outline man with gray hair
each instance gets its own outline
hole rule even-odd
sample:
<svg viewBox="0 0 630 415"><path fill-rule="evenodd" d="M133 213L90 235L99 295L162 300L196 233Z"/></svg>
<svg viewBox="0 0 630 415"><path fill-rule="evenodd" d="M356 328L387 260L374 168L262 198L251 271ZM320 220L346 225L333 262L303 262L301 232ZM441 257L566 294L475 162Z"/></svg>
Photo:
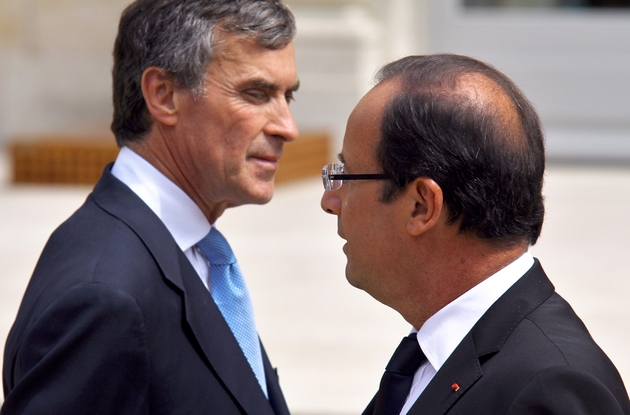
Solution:
<svg viewBox="0 0 630 415"><path fill-rule="evenodd" d="M275 174L284 143L295 140L298 133L288 106L298 85L292 40L295 33L294 17L281 0L137 0L123 12L114 51L113 86L114 114L112 128L121 151L114 165L109 165L84 205L52 234L38 262L5 347L3 379L5 399L1 414L245 414L286 415L288 410L275 373L258 338L246 284L227 241L213 225L226 209L250 203L264 204L272 198Z"/></svg>

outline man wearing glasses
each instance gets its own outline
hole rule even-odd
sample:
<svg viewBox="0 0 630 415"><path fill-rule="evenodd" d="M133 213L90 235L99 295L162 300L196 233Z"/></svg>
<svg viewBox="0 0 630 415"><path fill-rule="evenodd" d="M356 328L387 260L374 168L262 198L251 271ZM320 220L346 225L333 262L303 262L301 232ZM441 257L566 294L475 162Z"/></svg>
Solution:
<svg viewBox="0 0 630 415"><path fill-rule="evenodd" d="M527 250L539 238L544 214L542 190L545 161L543 137L538 116L530 103L507 77L482 62L456 55L411 56L385 66L377 76L377 85L360 101L349 118L339 163L323 167L324 193L321 203L323 210L338 217L338 234L348 242L342 247L347 258L346 277L351 284L398 311L413 328L411 335L404 338L387 366L377 393L363 415L404 414L630 414L629 398L617 370L595 342L569 305L555 292L540 263Z"/></svg>

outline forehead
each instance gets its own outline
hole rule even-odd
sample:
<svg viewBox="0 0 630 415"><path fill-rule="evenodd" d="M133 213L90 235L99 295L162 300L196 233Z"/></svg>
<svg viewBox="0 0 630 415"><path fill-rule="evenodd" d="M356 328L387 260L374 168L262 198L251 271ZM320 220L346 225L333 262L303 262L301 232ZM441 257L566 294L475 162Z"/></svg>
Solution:
<svg viewBox="0 0 630 415"><path fill-rule="evenodd" d="M259 77L265 79L272 79L277 82L292 84L297 83L297 75L295 63L294 47L292 42L279 49L270 49L247 39L228 34L222 35L217 43L216 54L210 63L207 71L213 76L224 77L236 80L253 77Z"/></svg>
<svg viewBox="0 0 630 415"><path fill-rule="evenodd" d="M380 131L384 110L390 100L398 90L398 84L392 81L386 81L372 88L359 102L349 117L345 134L341 156L348 169L373 168L376 164L376 149L380 139Z"/></svg>

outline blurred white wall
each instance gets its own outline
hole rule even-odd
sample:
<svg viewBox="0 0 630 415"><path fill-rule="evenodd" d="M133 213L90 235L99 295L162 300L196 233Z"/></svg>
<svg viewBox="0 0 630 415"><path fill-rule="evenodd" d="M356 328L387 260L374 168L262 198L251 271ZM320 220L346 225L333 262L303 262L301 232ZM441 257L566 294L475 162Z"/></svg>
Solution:
<svg viewBox="0 0 630 415"><path fill-rule="evenodd" d="M111 118L111 53L119 16L128 0L1 0L0 5L0 144L10 138L24 134L75 131L98 132L107 131Z"/></svg>

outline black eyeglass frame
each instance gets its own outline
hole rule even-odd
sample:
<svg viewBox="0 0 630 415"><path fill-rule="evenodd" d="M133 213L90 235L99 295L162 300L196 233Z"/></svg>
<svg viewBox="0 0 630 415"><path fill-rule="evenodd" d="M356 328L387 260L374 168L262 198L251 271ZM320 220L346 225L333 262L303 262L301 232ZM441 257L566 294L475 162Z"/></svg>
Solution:
<svg viewBox="0 0 630 415"><path fill-rule="evenodd" d="M351 180L385 180L391 178L387 175L382 173L380 174L358 174L336 173L328 173L327 168L331 167L330 170L332 170L332 167L339 167L343 169L343 164L332 163L325 165L322 169L322 177L323 183L325 190L330 191L338 190L344 182ZM337 187L332 186L332 184L335 181L339 181L342 183Z"/></svg>
<svg viewBox="0 0 630 415"><path fill-rule="evenodd" d="M328 177L331 180L340 180L344 181L353 180L384 180L390 177L385 174L348 174L344 173L342 174L329 174Z"/></svg>

